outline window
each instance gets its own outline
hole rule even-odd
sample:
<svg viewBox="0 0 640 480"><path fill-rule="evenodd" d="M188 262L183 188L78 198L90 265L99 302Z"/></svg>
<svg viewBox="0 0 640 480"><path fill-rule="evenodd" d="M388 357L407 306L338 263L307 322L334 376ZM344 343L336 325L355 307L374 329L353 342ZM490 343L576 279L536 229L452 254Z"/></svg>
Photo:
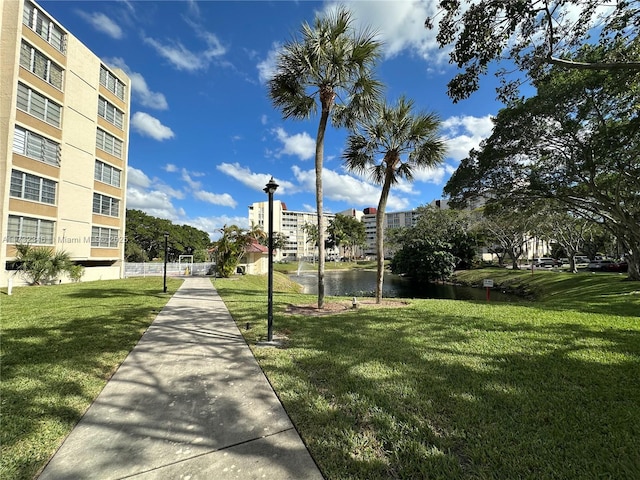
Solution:
<svg viewBox="0 0 640 480"><path fill-rule="evenodd" d="M53 141L25 129L16 125L14 131L13 148L13 152L35 159L54 166L59 166L60 162L60 145Z"/></svg>
<svg viewBox="0 0 640 480"><path fill-rule="evenodd" d="M53 245L54 236L53 235L55 222L36 218L9 215L8 222L7 239L8 243L18 244L20 243Z"/></svg>
<svg viewBox="0 0 640 480"><path fill-rule="evenodd" d="M65 53L66 43L66 35L61 28L54 23L47 17L33 4L27 0L24 5L23 10L23 23L33 30L46 41L62 53Z"/></svg>
<svg viewBox="0 0 640 480"><path fill-rule="evenodd" d="M63 69L49 59L42 53L33 47L23 41L21 45L20 60L20 65L57 88L62 90L62 75Z"/></svg>
<svg viewBox="0 0 640 480"><path fill-rule="evenodd" d="M106 120L110 123L121 129L123 128L123 122L124 114L119 110L112 104L102 97L99 97L98 108L98 115Z"/></svg>
<svg viewBox="0 0 640 480"><path fill-rule="evenodd" d="M54 205L56 198L56 182L54 181L16 170L12 170L11 174L10 195L17 198L25 199Z"/></svg>
<svg viewBox="0 0 640 480"><path fill-rule="evenodd" d="M93 196L93 213L110 216L117 217L119 214L119 206L120 200L102 194L94 193Z"/></svg>
<svg viewBox="0 0 640 480"><path fill-rule="evenodd" d="M115 187L120 187L121 183L121 171L113 166L109 165L98 160L96 160L95 165L94 176L95 180L111 185Z"/></svg>
<svg viewBox="0 0 640 480"><path fill-rule="evenodd" d="M60 127L61 111L63 107L53 102L46 97L19 82L18 88L17 103L18 108L56 127Z"/></svg>
<svg viewBox="0 0 640 480"><path fill-rule="evenodd" d="M119 158L123 157L122 156L122 150L123 142L115 137L100 129L97 129L96 143L98 148Z"/></svg>
<svg viewBox="0 0 640 480"><path fill-rule="evenodd" d="M101 66L100 75L100 84L116 95L119 99L124 100L124 84L108 70L103 66Z"/></svg>
<svg viewBox="0 0 640 480"><path fill-rule="evenodd" d="M119 230L102 227L92 227L91 246L96 247L117 248L119 241Z"/></svg>

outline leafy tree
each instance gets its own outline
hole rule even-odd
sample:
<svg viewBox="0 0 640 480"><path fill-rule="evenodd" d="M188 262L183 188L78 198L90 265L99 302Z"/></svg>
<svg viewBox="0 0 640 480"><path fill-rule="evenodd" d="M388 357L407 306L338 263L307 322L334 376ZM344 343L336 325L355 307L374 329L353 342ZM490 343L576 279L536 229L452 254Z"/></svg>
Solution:
<svg viewBox="0 0 640 480"><path fill-rule="evenodd" d="M597 228L597 224L589 220L574 215L562 209L554 208L554 205L550 205L540 212L544 218L543 229L546 233L547 239L554 242L563 249L569 261L571 272L577 273L574 257L582 252L586 243L592 236L594 232Z"/></svg>
<svg viewBox="0 0 640 480"><path fill-rule="evenodd" d="M397 229L394 233L394 243L398 248L391 261L391 268L394 273L405 274L411 277L416 281L429 281L447 279L457 267L465 267L471 264L475 255L476 247L475 237L470 231L472 220L471 213L446 209L444 210L431 206L417 208L418 218L414 226Z"/></svg>
<svg viewBox="0 0 640 480"><path fill-rule="evenodd" d="M220 230L222 235L214 244L217 272L222 277L227 278L234 274L240 260L245 253L246 247L252 243L255 243L255 239L250 232L248 232L235 225L225 226Z"/></svg>
<svg viewBox="0 0 640 480"><path fill-rule="evenodd" d="M448 95L457 102L479 89L479 77L487 73L490 64L495 61L502 62L505 67L498 72L503 81L498 96L504 100L515 98L519 84L524 80L508 80L509 74L515 71L525 72L530 80L535 81L546 73L551 64L573 69L616 70L639 71L637 34L640 11L635 1L619 1L605 6L600 0L499 0L457 1L441 0L439 4L440 11L435 18L428 18L424 25L428 28L433 28L437 22L439 30L436 38L441 47L453 46L449 54L451 61L463 70L448 83ZM580 46L594 41L595 36L599 45L617 44L618 48L609 50L605 57L587 59L575 57Z"/></svg>
<svg viewBox="0 0 640 480"><path fill-rule="evenodd" d="M510 257L513 269L519 269L518 261L524 252L525 246L527 242L530 238L532 229L535 228L535 222L530 212L514 209L503 208L485 211L483 216L475 228L481 232L487 247L495 252L502 252L502 256L499 256L499 264L502 266L506 255Z"/></svg>
<svg viewBox="0 0 640 480"><path fill-rule="evenodd" d="M430 113L413 113L414 102L401 96L396 105L381 104L374 114L360 121L347 140L347 147L343 155L348 170L360 173L369 173L374 182L382 185L376 216L376 241L377 265L376 302L381 303L384 277L384 221L387 201L391 187L402 179L412 181L414 170L432 167L443 161L446 148L443 139L438 136L440 121L437 115Z"/></svg>
<svg viewBox="0 0 640 480"><path fill-rule="evenodd" d="M434 238L413 236L410 241L407 237L400 250L396 252L391 261L391 269L393 273L404 274L410 277L415 281L420 282L428 282L442 280L449 278L453 272L455 267L455 258L449 250L449 244L443 241Z"/></svg>
<svg viewBox="0 0 640 480"><path fill-rule="evenodd" d="M167 248L168 252L168 260L175 260L181 255L193 255L196 262L206 261L207 249L211 242L208 233L188 225L175 225L168 220L154 217L139 210L132 210L128 209L126 213L126 221L127 243L125 247L125 257L127 261L138 262L151 260L155 258L162 258L164 254L164 232L169 233Z"/></svg>
<svg viewBox="0 0 640 480"><path fill-rule="evenodd" d="M330 116L335 126L351 125L354 120L369 115L381 91L381 84L373 78L372 69L380 54L380 45L372 31L356 32L353 27L351 13L343 7L338 7L332 14L316 17L313 26L303 23L299 38L286 43L277 58L276 73L269 83L269 95L274 105L282 111L284 118L306 119L317 112L319 105L320 116L316 139L315 164L319 261L318 266L318 308L322 308L324 300L324 263L323 190L322 178L325 131Z"/></svg>
<svg viewBox="0 0 640 480"><path fill-rule="evenodd" d="M53 248L47 247L35 247L25 244L16 244L16 262L20 265L19 269L32 285L37 285L54 281L61 273L68 273L73 280L79 280L83 272L82 267L78 268L75 266L68 252L60 250L56 252Z"/></svg>
<svg viewBox="0 0 640 480"><path fill-rule="evenodd" d="M307 237L306 243L311 244L316 247L318 247L319 238L318 231L318 226L314 224L310 223L305 223L301 229L306 233Z"/></svg>
<svg viewBox="0 0 640 480"><path fill-rule="evenodd" d="M345 252L348 249L350 253L350 258L353 258L355 247L365 245L365 228L363 223L359 221L354 217L340 214L336 214L336 216L331 220L327 230L329 238L328 243L330 246L334 246L338 248L342 247Z"/></svg>
<svg viewBox="0 0 640 480"><path fill-rule="evenodd" d="M637 99L640 92L640 78L628 72L554 69L548 76L537 83L537 95L500 111L496 119L492 135L483 143L480 150L473 152L461 163L462 173L453 175L444 189L456 204L480 195L514 205L530 203L539 199L553 199L574 214L601 224L623 245L630 266L629 278L640 281L640 161L640 112L637 107ZM581 58L600 58L603 54L603 48L584 47Z"/></svg>

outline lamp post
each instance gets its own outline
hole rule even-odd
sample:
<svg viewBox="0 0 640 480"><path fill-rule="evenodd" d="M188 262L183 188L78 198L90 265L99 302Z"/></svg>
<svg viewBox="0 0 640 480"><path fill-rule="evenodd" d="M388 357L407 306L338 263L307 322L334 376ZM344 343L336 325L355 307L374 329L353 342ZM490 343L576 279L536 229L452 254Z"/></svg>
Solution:
<svg viewBox="0 0 640 480"><path fill-rule="evenodd" d="M268 194L268 219L269 223L268 232L268 311L268 326L267 341L271 343L273 336L273 195L279 185L274 180L272 176L263 191Z"/></svg>
<svg viewBox="0 0 640 480"><path fill-rule="evenodd" d="M167 291L167 267L168 245L168 240L169 234L168 232L164 232L164 237L165 241L164 248L164 262L163 283L163 292L166 293Z"/></svg>

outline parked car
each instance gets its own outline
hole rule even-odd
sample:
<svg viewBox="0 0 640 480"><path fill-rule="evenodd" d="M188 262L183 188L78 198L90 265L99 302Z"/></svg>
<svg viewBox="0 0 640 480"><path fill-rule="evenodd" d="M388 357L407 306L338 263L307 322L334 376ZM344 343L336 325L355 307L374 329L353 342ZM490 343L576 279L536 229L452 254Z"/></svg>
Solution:
<svg viewBox="0 0 640 480"><path fill-rule="evenodd" d="M612 260L594 260L588 264L588 269L593 272L598 271L608 271L609 266L613 265L615 262Z"/></svg>
<svg viewBox="0 0 640 480"><path fill-rule="evenodd" d="M619 261L621 262L615 262L606 266L606 271L613 272L627 272L628 270L628 263L624 261Z"/></svg>
<svg viewBox="0 0 640 480"><path fill-rule="evenodd" d="M544 268L550 268L558 266L560 266L560 261L559 263L556 259L549 257L543 257L539 258L534 258L533 261L534 266Z"/></svg>
<svg viewBox="0 0 640 480"><path fill-rule="evenodd" d="M588 257L584 256L575 256L574 259L575 264L576 268L588 268L588 266L591 261Z"/></svg>

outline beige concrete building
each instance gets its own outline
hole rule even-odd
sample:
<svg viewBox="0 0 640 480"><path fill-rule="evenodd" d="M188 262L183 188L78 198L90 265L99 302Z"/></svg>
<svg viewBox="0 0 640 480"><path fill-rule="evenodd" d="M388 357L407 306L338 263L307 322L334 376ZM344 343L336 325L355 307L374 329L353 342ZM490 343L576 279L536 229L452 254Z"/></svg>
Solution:
<svg viewBox="0 0 640 480"><path fill-rule="evenodd" d="M286 204L278 200L273 201L273 222L274 238L279 232L286 239L284 248L276 249L274 260L295 262L302 261L313 261L317 256L317 248L305 228L306 224L317 225L317 213L288 210ZM249 224L260 226L264 232L268 232L269 227L268 208L268 201L254 203L249 206ZM326 229L336 214L323 214L323 224L326 236ZM325 252L329 258L337 255L337 249L329 249Z"/></svg>
<svg viewBox="0 0 640 480"><path fill-rule="evenodd" d="M19 243L63 249L70 253L75 262L86 267L82 280L120 278L124 259L125 195L130 103L130 80L123 71L110 68L36 3L29 0L0 1L0 55L2 62L0 74L0 229L2 240L0 251L0 286L7 286L10 277L16 285L22 281L14 266L15 245Z"/></svg>

